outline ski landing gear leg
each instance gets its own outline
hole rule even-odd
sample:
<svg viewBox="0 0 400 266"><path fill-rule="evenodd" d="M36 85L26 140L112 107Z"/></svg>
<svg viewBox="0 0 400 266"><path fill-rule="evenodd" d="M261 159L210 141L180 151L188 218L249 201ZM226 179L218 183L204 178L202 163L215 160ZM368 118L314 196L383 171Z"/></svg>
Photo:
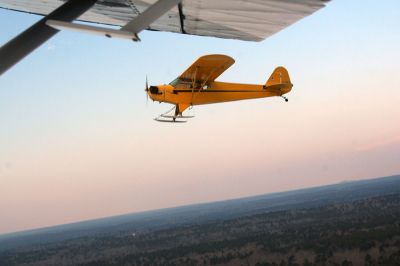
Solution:
<svg viewBox="0 0 400 266"><path fill-rule="evenodd" d="M179 105L175 105L174 107L165 113L154 119L156 121L160 122L179 123L186 123L188 118L192 118L195 116L183 116L179 109ZM169 114L172 113L173 111L173 114Z"/></svg>

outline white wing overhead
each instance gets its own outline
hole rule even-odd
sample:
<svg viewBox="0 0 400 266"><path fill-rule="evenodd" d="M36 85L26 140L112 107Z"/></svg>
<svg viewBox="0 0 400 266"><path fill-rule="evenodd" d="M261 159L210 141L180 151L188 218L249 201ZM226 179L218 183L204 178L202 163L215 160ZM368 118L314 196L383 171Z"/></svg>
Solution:
<svg viewBox="0 0 400 266"><path fill-rule="evenodd" d="M248 41L260 41L290 25L302 18L310 14L323 7L326 1L316 0L213 0L192 0L190 1L184 1L185 27L186 32L190 34L245 40Z"/></svg>
<svg viewBox="0 0 400 266"><path fill-rule="evenodd" d="M260 41L318 10L325 6L326 0L182 0L181 14L178 7L174 7L149 26L148 30L153 30L182 33L196 35L235 39L250 41ZM95 6L81 16L79 20L119 26L124 26L157 1L155 0L99 0ZM47 15L66 1L59 0L0 0L0 8L4 8L36 14Z"/></svg>

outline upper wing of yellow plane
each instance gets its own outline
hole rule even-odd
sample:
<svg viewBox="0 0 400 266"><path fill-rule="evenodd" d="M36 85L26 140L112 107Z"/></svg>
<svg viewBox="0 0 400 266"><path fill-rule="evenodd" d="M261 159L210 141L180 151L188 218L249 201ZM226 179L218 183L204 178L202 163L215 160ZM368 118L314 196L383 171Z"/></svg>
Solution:
<svg viewBox="0 0 400 266"><path fill-rule="evenodd" d="M206 55L199 58L186 70L173 82L170 84L176 87L182 84L206 84L213 81L232 65L234 64L235 60L229 56L223 55L215 54L213 55Z"/></svg>

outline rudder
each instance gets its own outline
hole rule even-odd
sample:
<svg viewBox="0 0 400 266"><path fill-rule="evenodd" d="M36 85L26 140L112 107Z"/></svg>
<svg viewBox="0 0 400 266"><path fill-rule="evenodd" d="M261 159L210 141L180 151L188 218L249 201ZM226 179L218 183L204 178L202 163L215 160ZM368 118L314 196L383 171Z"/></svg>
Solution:
<svg viewBox="0 0 400 266"><path fill-rule="evenodd" d="M267 87L280 84L291 84L290 78L288 72L285 68L280 66L275 69L268 80L267 81L265 85L265 87Z"/></svg>

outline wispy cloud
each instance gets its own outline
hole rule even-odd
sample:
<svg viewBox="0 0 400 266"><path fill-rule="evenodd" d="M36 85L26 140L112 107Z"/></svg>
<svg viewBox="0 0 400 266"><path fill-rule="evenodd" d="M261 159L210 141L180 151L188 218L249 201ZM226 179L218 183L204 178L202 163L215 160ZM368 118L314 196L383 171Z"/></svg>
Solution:
<svg viewBox="0 0 400 266"><path fill-rule="evenodd" d="M400 146L400 135L397 135L397 136L381 139L367 143L357 148L358 153L359 152L362 152L374 150L379 148L391 145L395 145L399 144Z"/></svg>
<svg viewBox="0 0 400 266"><path fill-rule="evenodd" d="M56 49L56 45L51 43L47 45L46 49L49 51L54 51Z"/></svg>

